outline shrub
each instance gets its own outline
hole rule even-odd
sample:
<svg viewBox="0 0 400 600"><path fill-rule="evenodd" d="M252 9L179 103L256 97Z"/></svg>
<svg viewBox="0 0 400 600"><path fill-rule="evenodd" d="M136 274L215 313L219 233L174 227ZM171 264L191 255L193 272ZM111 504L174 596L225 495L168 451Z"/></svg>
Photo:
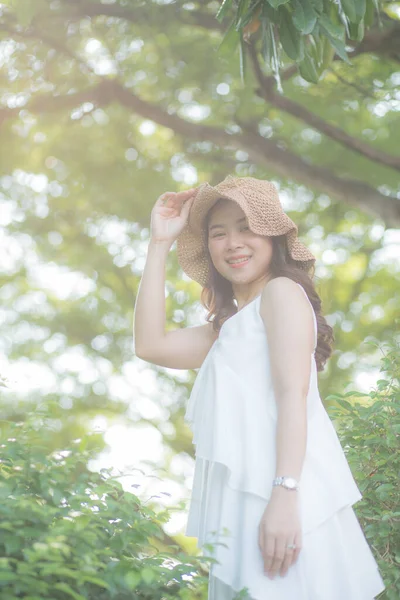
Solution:
<svg viewBox="0 0 400 600"><path fill-rule="evenodd" d="M0 600L47 600L167 600L179 598L183 600L202 600L207 597L208 569L206 564L214 561L210 556L191 556L165 534L162 527L170 518L166 509L157 513L134 494L126 491L108 469L93 473L86 466L102 446L97 434L90 433L61 450L54 452L43 441L53 414L50 402L27 414L24 422L0 421ZM380 600L397 600L400 596L399 566L400 562L400 512L398 486L400 467L399 441L400 425L399 348L393 345L383 357L381 370L384 374L370 394L354 391L327 396L337 404L329 409L354 476L363 495L355 510L376 558L387 587ZM243 589L234 599L248 598ZM212 543L206 550L212 553Z"/></svg>
<svg viewBox="0 0 400 600"><path fill-rule="evenodd" d="M400 501L399 486L400 464L400 377L400 354L398 345L390 343L381 363L382 378L377 381L377 387L367 394L349 390L345 395L335 394L328 396L325 400L334 400L338 405L329 409L330 415L336 418L335 425L351 469L363 496L362 500L354 507L365 534L377 561L387 589L378 597L382 600L398 600L400 596ZM362 402L355 402L354 398L359 398Z"/></svg>
<svg viewBox="0 0 400 600"><path fill-rule="evenodd" d="M125 490L107 468L96 474L87 469L87 463L96 453L95 434L89 434L62 451L50 453L43 441L49 409L47 405L28 415L25 422L0 421L0 596L2 600L21 598L28 600L92 600L115 599L146 600L203 598L207 585L207 571L204 566L204 558L190 557L163 532L162 525L170 519L167 510L156 513L135 495Z"/></svg>

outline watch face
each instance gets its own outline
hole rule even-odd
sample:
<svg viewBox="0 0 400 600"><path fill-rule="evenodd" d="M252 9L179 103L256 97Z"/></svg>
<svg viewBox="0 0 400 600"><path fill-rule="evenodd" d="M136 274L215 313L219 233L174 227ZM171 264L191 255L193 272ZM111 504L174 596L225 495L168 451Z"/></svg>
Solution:
<svg viewBox="0 0 400 600"><path fill-rule="evenodd" d="M286 485L291 488L292 488L296 487L296 483L295 479L289 477L285 479L285 485Z"/></svg>

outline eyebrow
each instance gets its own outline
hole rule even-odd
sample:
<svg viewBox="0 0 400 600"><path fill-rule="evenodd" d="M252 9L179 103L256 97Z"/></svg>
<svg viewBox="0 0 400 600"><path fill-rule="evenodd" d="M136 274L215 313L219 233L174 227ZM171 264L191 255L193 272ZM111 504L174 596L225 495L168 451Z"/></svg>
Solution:
<svg viewBox="0 0 400 600"><path fill-rule="evenodd" d="M209 228L209 232L216 228L223 227L223 225L219 224L214 224ZM237 220L236 223L239 223L246 220L246 217L242 217Z"/></svg>

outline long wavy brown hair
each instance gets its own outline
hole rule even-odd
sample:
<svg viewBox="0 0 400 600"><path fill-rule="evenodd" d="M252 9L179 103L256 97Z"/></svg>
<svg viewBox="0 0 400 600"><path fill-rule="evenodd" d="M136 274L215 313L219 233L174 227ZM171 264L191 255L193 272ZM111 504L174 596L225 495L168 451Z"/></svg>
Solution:
<svg viewBox="0 0 400 600"><path fill-rule="evenodd" d="M322 371L328 359L332 353L332 346L335 339L332 328L321 313L321 299L316 290L312 279L316 268L313 266L307 271L297 265L288 252L286 235L279 236L272 236L273 250L270 266L270 273L272 277L285 276L300 284L304 289L313 307L317 322L317 344L315 355L317 371ZM231 283L220 274L214 267L210 254L207 249L209 268L209 279L206 286L201 291L201 302L208 311L206 320L213 323L213 328L215 332L219 333L222 324L230 317L239 311L234 303L234 296ZM205 230L208 231L209 212L205 221Z"/></svg>

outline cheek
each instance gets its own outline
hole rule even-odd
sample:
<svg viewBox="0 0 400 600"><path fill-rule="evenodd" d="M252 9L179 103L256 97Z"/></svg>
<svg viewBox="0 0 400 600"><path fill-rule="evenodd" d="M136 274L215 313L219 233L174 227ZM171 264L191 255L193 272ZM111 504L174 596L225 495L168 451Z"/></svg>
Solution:
<svg viewBox="0 0 400 600"><path fill-rule="evenodd" d="M222 251L221 249L221 245L212 241L208 244L208 248L210 256L214 259L218 259L221 255Z"/></svg>
<svg viewBox="0 0 400 600"><path fill-rule="evenodd" d="M263 242L254 244L254 248L256 256L259 262L264 263L269 263L272 257L273 249L272 242L265 243L264 239Z"/></svg>

